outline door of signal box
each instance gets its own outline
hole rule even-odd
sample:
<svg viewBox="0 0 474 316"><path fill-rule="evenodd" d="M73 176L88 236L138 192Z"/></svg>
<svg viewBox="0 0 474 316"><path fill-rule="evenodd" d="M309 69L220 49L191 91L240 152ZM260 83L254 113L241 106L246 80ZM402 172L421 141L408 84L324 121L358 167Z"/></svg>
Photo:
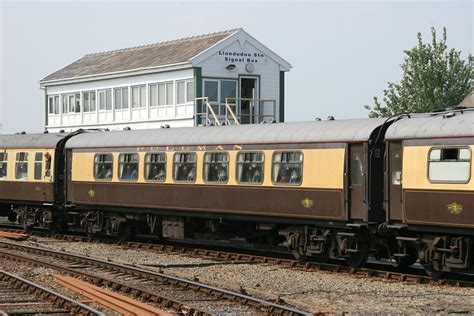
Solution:
<svg viewBox="0 0 474 316"><path fill-rule="evenodd" d="M402 220L402 165L403 157L402 144L399 142L389 143L388 158L388 186L389 194L388 192L389 206L389 219L394 220Z"/></svg>
<svg viewBox="0 0 474 316"><path fill-rule="evenodd" d="M349 161L349 174L350 216L351 219L364 219L365 197L365 181L366 159L363 144L351 144L349 148L350 152Z"/></svg>

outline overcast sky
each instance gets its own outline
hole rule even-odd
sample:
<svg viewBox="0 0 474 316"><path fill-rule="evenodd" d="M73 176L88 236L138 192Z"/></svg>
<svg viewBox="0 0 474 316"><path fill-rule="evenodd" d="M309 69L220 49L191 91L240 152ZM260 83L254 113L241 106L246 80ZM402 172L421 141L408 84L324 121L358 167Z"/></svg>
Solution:
<svg viewBox="0 0 474 316"><path fill-rule="evenodd" d="M164 2L45 2L19 2L0 0L0 35L0 118L4 133L44 131L44 99L38 80L88 53L96 52L158 42L234 28L241 27L293 65L286 78L286 121L310 120L331 115L340 118L367 117L367 111L363 109L363 104L372 104L373 95L380 96L388 81L398 81L401 75L399 66L403 59L403 50L416 46L416 33L421 32L428 41L431 27L436 27L441 35L443 25L448 29L448 45L462 51L465 58L473 49L473 23L474 9L472 0L452 1L403 1L283 2L200 2L196 1Z"/></svg>

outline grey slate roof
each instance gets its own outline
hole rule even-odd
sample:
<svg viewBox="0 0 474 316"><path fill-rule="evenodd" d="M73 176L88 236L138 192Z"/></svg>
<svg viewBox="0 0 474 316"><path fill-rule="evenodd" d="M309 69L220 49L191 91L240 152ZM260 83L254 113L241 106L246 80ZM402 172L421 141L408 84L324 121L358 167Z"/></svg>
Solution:
<svg viewBox="0 0 474 316"><path fill-rule="evenodd" d="M394 123L387 129L386 135L386 139L404 139L452 137L461 137L474 136L474 110L464 110L462 115L460 111L441 113L431 116L427 114L421 115L414 115L410 118L405 117ZM454 116L449 117L448 113L454 113Z"/></svg>
<svg viewBox="0 0 474 316"><path fill-rule="evenodd" d="M169 65L186 62L193 57L234 33L240 31L240 28L231 30L186 38L165 42L142 46L128 48L93 54L89 54L57 71L43 78L40 82L44 82L56 80L69 79L125 71L130 71Z"/></svg>
<svg viewBox="0 0 474 316"><path fill-rule="evenodd" d="M211 127L198 127L142 130L99 132L84 133L71 138L67 143L67 148L119 147L162 146L195 145L255 144L262 143L289 143L367 141L374 130L383 123L386 119L357 119L353 120L318 121L308 122L263 124Z"/></svg>
<svg viewBox="0 0 474 316"><path fill-rule="evenodd" d="M13 148L23 148L27 149L36 148L54 148L60 140L66 136L66 134L16 134L14 135L0 135L0 149Z"/></svg>
<svg viewBox="0 0 474 316"><path fill-rule="evenodd" d="M466 97L459 105L460 106L466 107L470 107L474 108L474 91L470 91L472 92L467 96ZM471 81L474 83L474 80Z"/></svg>

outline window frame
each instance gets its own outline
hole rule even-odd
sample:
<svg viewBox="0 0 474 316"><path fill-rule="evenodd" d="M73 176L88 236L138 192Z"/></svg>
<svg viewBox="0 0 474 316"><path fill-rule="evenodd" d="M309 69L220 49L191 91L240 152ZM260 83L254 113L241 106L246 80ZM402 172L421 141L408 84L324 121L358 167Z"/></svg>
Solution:
<svg viewBox="0 0 474 316"><path fill-rule="evenodd" d="M122 182L137 182L139 178L140 158L140 154L136 152L123 152L125 153L120 153L118 157L117 170L117 179ZM127 156L125 155L136 156L137 160L136 159L137 170L137 174L136 178L126 179L123 178L123 171L121 175L120 171L120 168L121 164L135 164L135 162L124 162L126 161L121 162L121 158L125 156Z"/></svg>
<svg viewBox="0 0 474 316"><path fill-rule="evenodd" d="M51 115L58 115L60 114L59 99L60 101L59 94L54 94L52 95L48 95L48 114Z"/></svg>
<svg viewBox="0 0 474 316"><path fill-rule="evenodd" d="M179 79L181 80L176 80L176 94L175 98L176 102L175 101L176 105L184 105L191 104L195 101L194 94L194 80L192 79ZM183 95L184 101L185 102L179 103L179 84L182 83L183 85ZM188 100L188 90L192 91L193 97L191 100ZM190 84L192 84L191 90L188 86Z"/></svg>
<svg viewBox="0 0 474 316"><path fill-rule="evenodd" d="M33 175L34 180L41 180L44 178L43 175L43 166L44 156L42 152L35 152L34 158L34 162ZM40 167L40 169L39 178L36 177L37 167L38 163ZM41 159L39 160L37 160L37 156L40 155Z"/></svg>
<svg viewBox="0 0 474 316"><path fill-rule="evenodd" d="M105 89L101 89L97 91L97 98L98 104L97 108L99 112L109 112L113 111L114 106L112 103L112 96L113 90L112 88L109 88ZM104 100L103 109L101 106L101 97L102 93L104 96ZM108 110L107 105L109 101L110 103L110 107Z"/></svg>
<svg viewBox="0 0 474 316"><path fill-rule="evenodd" d="M95 181L101 181L110 182L113 180L114 176L113 172L114 168L114 155L111 153L97 153L94 155L93 164L93 176ZM112 167L111 169L112 175L110 179L104 178L97 178L95 171L96 163L97 165L96 158L98 156L103 156L102 155L107 156L105 155L110 155L112 158Z"/></svg>
<svg viewBox="0 0 474 316"><path fill-rule="evenodd" d="M262 185L265 181L265 159L266 161L265 153L266 152L262 151L244 150L246 151L239 151L236 153L235 170L235 179L236 183L244 185ZM241 153L244 154L248 153L249 154L254 154L261 153L263 158L263 160L261 163L263 167L262 170L262 177L261 175L262 181L260 182L243 182L238 180L238 167L240 163L239 162L238 158Z"/></svg>
<svg viewBox="0 0 474 316"><path fill-rule="evenodd" d="M275 151L272 153L271 166L271 181L273 185L280 186L301 186L303 183L304 167L303 169L304 163L304 154L302 150L277 150L279 151ZM284 183L274 182L274 169L273 167L275 162L274 161L274 157L276 154L280 154L283 153L300 153L301 155L301 159L300 170L301 168L300 182L298 183Z"/></svg>
<svg viewBox="0 0 474 316"><path fill-rule="evenodd" d="M470 147L468 146L432 146L428 152L427 159L426 177L430 184L466 184L470 183L471 179L472 171L472 151ZM437 180L431 180L430 177L430 162L441 162L444 160L432 160L430 159L432 150L440 150L442 151L444 149L459 149L457 150L465 149L469 150L470 154L469 165L469 176L466 181L459 181ZM458 162L465 162L468 160L455 160Z"/></svg>
<svg viewBox="0 0 474 316"><path fill-rule="evenodd" d="M160 152L149 152L145 153L144 160L144 166L143 173L144 181L147 182L157 183L162 183L166 182L168 174L167 166L168 158L167 153L162 151ZM147 162L147 157L155 154L158 155L163 155L165 158L164 164L165 166L164 172L165 170L165 179L163 180L158 180L148 179L146 174L146 170L147 164L153 164L153 162Z"/></svg>
<svg viewBox="0 0 474 316"><path fill-rule="evenodd" d="M129 110L130 106L129 101L129 88L128 86L124 86L122 87L114 87L113 90L113 97L114 101L112 105L112 109L120 111L124 110L125 111ZM124 106L125 102L123 101L126 101L126 107ZM118 103L120 104L120 107L117 107ZM117 93L119 96L119 98L117 98ZM125 95L126 93L126 97L124 97Z"/></svg>
<svg viewBox="0 0 474 316"><path fill-rule="evenodd" d="M131 109L142 109L147 107L147 85L145 84L139 84L141 85L136 85L130 86L131 100L131 104L129 105ZM137 99L138 103L137 106L134 106L135 89L137 90ZM144 92L144 97L142 96L142 92ZM143 100L144 104L141 104ZM141 90L144 88L144 91Z"/></svg>
<svg viewBox="0 0 474 316"><path fill-rule="evenodd" d="M173 168L172 173L173 171L172 178L173 182L176 183L196 183L197 178L198 162L198 156L196 151L179 151L173 153L172 164L173 162ZM194 161L195 167L195 173L194 180L192 181L182 180L178 180L175 178L176 172L176 164L175 159L176 155L180 155L178 154L194 154L195 158L195 163Z"/></svg>
<svg viewBox="0 0 474 316"><path fill-rule="evenodd" d="M350 158L349 165L350 163L349 170L349 175L350 179L349 180L349 184L350 186L354 186L361 187L365 185L365 180L366 172L365 167L366 169L366 165L364 164L365 154L357 151L354 151L350 153ZM355 180L354 173L354 169L355 169L353 164L355 160L353 158L354 155L359 155L357 154L362 154L362 156L358 158L360 162L362 167L362 171L360 175L360 182L356 183Z"/></svg>
<svg viewBox="0 0 474 316"><path fill-rule="evenodd" d="M0 177L0 181L8 179L8 163L9 165L8 159L9 153L5 151L1 152L0 151L0 156L1 154L3 158L4 159L0 160L0 164L4 165L6 167L2 169L6 170L5 171L5 175L2 177Z"/></svg>
<svg viewBox="0 0 474 316"><path fill-rule="evenodd" d="M205 151L203 156L202 171L202 180L204 183L211 184L215 184L219 185L226 184L229 182L230 174L230 156L228 151ZM227 180L223 182L206 180L205 168L206 164L214 164L217 162L206 162L206 155L211 155L214 154L225 154L227 157Z"/></svg>
<svg viewBox="0 0 474 316"><path fill-rule="evenodd" d="M93 113L97 111L97 98L96 91L94 90L90 90L88 91L84 91L82 92L83 102L83 112L86 113ZM94 110L92 110L92 106L93 104L91 96L94 95ZM87 94L87 99L86 97ZM86 109L87 106L87 111Z"/></svg>
<svg viewBox="0 0 474 316"><path fill-rule="evenodd" d="M22 181L28 181L28 177L30 172L29 163L29 152L18 152L16 153L15 162L15 180ZM16 166L20 163L26 163L27 168L26 173L26 178L19 178L18 175L18 166ZM24 154L24 157L26 157L26 160L20 160L19 158L21 154Z"/></svg>

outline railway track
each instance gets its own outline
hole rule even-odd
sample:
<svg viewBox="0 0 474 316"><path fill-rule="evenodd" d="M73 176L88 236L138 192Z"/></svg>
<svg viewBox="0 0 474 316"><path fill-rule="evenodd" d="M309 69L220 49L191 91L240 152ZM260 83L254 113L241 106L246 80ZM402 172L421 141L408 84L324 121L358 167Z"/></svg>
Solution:
<svg viewBox="0 0 474 316"><path fill-rule="evenodd" d="M64 252L0 241L0 257L6 260L12 260L49 268L64 274L85 280L93 284L103 286L138 297L141 301L150 303L164 309L187 315L207 315L229 313L244 315L254 315L258 314L267 315L306 315L305 311L288 306L275 303L243 294L208 285L198 282L160 273L144 270L139 268Z"/></svg>
<svg viewBox="0 0 474 316"><path fill-rule="evenodd" d="M5 271L0 270L0 315L61 315L70 314L93 315L100 316L105 315L98 311L80 302L74 300L23 278Z"/></svg>
<svg viewBox="0 0 474 316"><path fill-rule="evenodd" d="M175 254L198 258L202 258L213 260L232 261L274 265L284 268L308 271L322 271L332 273L338 273L380 280L418 284L445 285L459 287L474 287L474 276L469 277L449 276L445 278L439 279L427 276L421 268L410 268L400 272L389 264L381 264L373 262L369 262L364 268L352 268L342 264L322 262L302 262L282 256L280 253L272 255L260 255L253 253L249 253L248 249L231 251L217 249L195 248L194 246L163 243L152 243L132 241L122 242L115 240L96 237L91 238L86 236L65 234L51 234L47 232L41 232L35 231L30 234L74 242L76 241L102 243L119 245L125 248L142 249L162 253ZM23 231L11 227L6 231L20 233Z"/></svg>

